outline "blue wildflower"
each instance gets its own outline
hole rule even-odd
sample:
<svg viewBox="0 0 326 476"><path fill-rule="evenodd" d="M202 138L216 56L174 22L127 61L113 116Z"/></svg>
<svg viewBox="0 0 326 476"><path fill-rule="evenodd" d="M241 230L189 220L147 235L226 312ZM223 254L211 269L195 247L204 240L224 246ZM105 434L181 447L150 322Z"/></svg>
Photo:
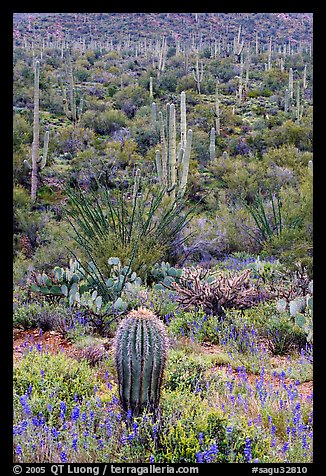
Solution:
<svg viewBox="0 0 326 476"><path fill-rule="evenodd" d="M72 420L77 421L79 417L80 413L79 407L75 406L77 407L74 407L71 415Z"/></svg>
<svg viewBox="0 0 326 476"><path fill-rule="evenodd" d="M249 437L247 437L245 441L244 455L247 461L247 462L251 462L252 458L251 447L251 441Z"/></svg>

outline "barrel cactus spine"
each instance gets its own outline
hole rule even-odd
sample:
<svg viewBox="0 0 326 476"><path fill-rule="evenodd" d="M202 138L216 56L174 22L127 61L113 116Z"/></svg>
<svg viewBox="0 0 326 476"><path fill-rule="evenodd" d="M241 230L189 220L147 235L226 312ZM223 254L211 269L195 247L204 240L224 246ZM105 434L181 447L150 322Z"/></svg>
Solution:
<svg viewBox="0 0 326 476"><path fill-rule="evenodd" d="M145 308L139 308L132 311L123 319L118 327L115 338L115 361L119 385L119 394L121 405L125 412L131 411L133 416L137 417L145 410L152 412L155 416L158 410L163 374L166 364L168 348L168 337L163 323L150 311Z"/></svg>

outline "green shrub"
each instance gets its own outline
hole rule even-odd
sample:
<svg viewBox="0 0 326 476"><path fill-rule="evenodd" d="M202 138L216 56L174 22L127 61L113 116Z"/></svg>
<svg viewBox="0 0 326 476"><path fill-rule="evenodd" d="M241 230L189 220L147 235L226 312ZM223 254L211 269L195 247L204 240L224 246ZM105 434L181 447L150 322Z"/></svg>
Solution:
<svg viewBox="0 0 326 476"><path fill-rule="evenodd" d="M165 372L164 387L172 391L176 390L190 392L198 392L203 391L206 385L205 372L209 367L209 362L207 361L201 360L190 354L186 355L181 351L175 350L177 351L171 350L168 357L167 368Z"/></svg>
<svg viewBox="0 0 326 476"><path fill-rule="evenodd" d="M47 421L51 421L52 425L60 424L60 402L64 401L67 407L67 414L70 414L77 401L81 403L85 400L94 397L94 386L96 383L93 370L83 361L78 362L61 353L53 355L49 353L39 352L35 349L30 352L21 360L16 363L13 370L14 404L18 414L19 410L19 401L20 397L30 393L29 405L31 413L37 417L41 411ZM52 408L48 408L50 403Z"/></svg>
<svg viewBox="0 0 326 476"><path fill-rule="evenodd" d="M169 321L169 332L174 336L178 337L183 336L188 337L197 342L208 341L212 343L219 343L218 332L218 318L215 316L209 315L203 311L185 312L180 311L172 316Z"/></svg>
<svg viewBox="0 0 326 476"><path fill-rule="evenodd" d="M13 326L16 327L25 329L36 328L40 328L44 331L53 330L59 331L65 333L72 322L72 315L69 309L63 306L50 304L46 302L30 302L26 302L14 305L13 320Z"/></svg>
<svg viewBox="0 0 326 476"><path fill-rule="evenodd" d="M122 127L126 126L127 122L127 118L125 114L121 111L110 109L103 112L95 111L86 111L82 116L81 121L81 125L88 128L93 129L97 134L104 135L108 135Z"/></svg>
<svg viewBox="0 0 326 476"><path fill-rule="evenodd" d="M249 455L246 451L246 445L250 444L251 452L250 461L258 460L263 462L268 452L269 439L255 427L248 427L246 423L240 420L230 420L210 402L203 400L197 395L193 393L183 393L168 390L163 392L162 399L162 421L161 421L159 442L161 449L155 457L155 462L167 463L200 462L204 463L213 462L248 462Z"/></svg>
<svg viewBox="0 0 326 476"><path fill-rule="evenodd" d="M268 346L271 352L275 355L285 355L290 352L297 351L305 347L306 343L306 337L304 332L296 326L290 316L282 313L281 314L272 316L266 323L263 331L264 335L268 341Z"/></svg>

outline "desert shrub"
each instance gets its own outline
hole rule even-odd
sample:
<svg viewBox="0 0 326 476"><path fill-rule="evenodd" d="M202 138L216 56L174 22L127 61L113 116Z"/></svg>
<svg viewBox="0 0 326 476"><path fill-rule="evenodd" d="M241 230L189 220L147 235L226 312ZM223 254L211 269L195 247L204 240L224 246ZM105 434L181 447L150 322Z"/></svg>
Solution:
<svg viewBox="0 0 326 476"><path fill-rule="evenodd" d="M304 332L294 324L293 320L286 314L280 314L272 316L265 324L263 332L268 341L268 346L271 352L275 355L285 355L290 352L297 351L305 347L306 343L306 340Z"/></svg>
<svg viewBox="0 0 326 476"><path fill-rule="evenodd" d="M312 275L313 245L313 223L312 214L313 210L312 177L308 174L300 181L297 188L289 187L281 191L282 211L282 215L283 225L281 233L273 235L270 240L266 241L263 248L266 253L276 256L290 269L294 270L296 262L300 261L307 267L310 275Z"/></svg>
<svg viewBox="0 0 326 476"><path fill-rule="evenodd" d="M159 441L161 449L155 457L155 462L173 463L188 462L206 463L215 462L247 462L257 460L263 462L267 451L268 441L256 430L241 421L231 421L218 409L194 393L184 393L177 390L173 391L167 390L162 394L162 419L160 427L160 436Z"/></svg>
<svg viewBox="0 0 326 476"><path fill-rule="evenodd" d="M178 304L176 301L176 294L168 289L156 289L153 287L142 286L133 288L133 287L125 289L122 295L123 300L128 303L128 309L134 309L140 307L145 307L150 309L159 317L163 319L167 322L169 322L170 317L177 313Z"/></svg>
<svg viewBox="0 0 326 476"><path fill-rule="evenodd" d="M29 302L27 301L15 307L13 315L13 327L23 328L25 330L33 328L39 328L44 331L53 330L65 333L73 323L73 316L70 310L63 306L50 304L46 302Z"/></svg>
<svg viewBox="0 0 326 476"><path fill-rule="evenodd" d="M52 269L55 265L62 266L68 262L71 255L69 249L75 250L76 246L75 242L71 236L70 228L66 221L57 221L50 215L47 220L43 219L37 229L35 238L37 246L34 251L33 258L33 265L35 270L47 272Z"/></svg>
<svg viewBox="0 0 326 476"><path fill-rule="evenodd" d="M127 118L124 112L113 109L110 109L103 112L93 111L86 111L82 116L81 121L81 125L87 128L93 129L95 133L102 135L108 135L121 128L126 126L127 122Z"/></svg>
<svg viewBox="0 0 326 476"><path fill-rule="evenodd" d="M26 114L20 114L16 113L13 117L13 150L16 151L22 146L27 144L31 144L32 142L33 129L32 129L31 125L27 119Z"/></svg>
<svg viewBox="0 0 326 476"><path fill-rule="evenodd" d="M168 327L169 331L173 336L178 337L185 336L196 342L201 342L208 341L212 343L219 343L218 330L218 325L219 321L218 318L210 314L204 313L203 311L183 312L181 311L168 318Z"/></svg>
<svg viewBox="0 0 326 476"><path fill-rule="evenodd" d="M125 87L114 95L114 101L116 105L128 118L132 118L140 107L146 105L148 102L148 94L146 90L140 86L136 85L130 85Z"/></svg>
<svg viewBox="0 0 326 476"><path fill-rule="evenodd" d="M74 128L73 125L66 125L61 128L56 130L52 137L50 142L53 148L53 155L57 157L64 154L69 154L73 156L79 151L87 149L92 145L95 139L95 135L91 128L87 129L86 127L80 128Z"/></svg>
<svg viewBox="0 0 326 476"><path fill-rule="evenodd" d="M312 152L302 152L296 147L292 144L288 145L282 145L277 148L269 148L263 157L266 167L269 167L277 165L279 167L285 167L291 170L295 173L297 177L302 175L305 171L309 160L312 160Z"/></svg>
<svg viewBox="0 0 326 476"><path fill-rule="evenodd" d="M165 372L164 385L165 389L172 391L177 390L191 392L203 390L206 384L205 376L205 372L209 367L209 363L206 361L202 361L194 356L190 355L186 355L181 351L175 350L177 351L171 350L169 353L167 367Z"/></svg>
<svg viewBox="0 0 326 476"><path fill-rule="evenodd" d="M70 415L77 404L82 406L84 400L94 397L94 386L96 382L93 371L86 363L82 361L78 362L68 357L64 353L53 354L41 352L34 349L25 355L23 359L15 364L13 372L13 384L15 389L14 400L14 405L16 409L16 419L20 413L31 414L36 417L39 417L40 412L45 419L53 425L60 425L60 401L65 402L65 412Z"/></svg>

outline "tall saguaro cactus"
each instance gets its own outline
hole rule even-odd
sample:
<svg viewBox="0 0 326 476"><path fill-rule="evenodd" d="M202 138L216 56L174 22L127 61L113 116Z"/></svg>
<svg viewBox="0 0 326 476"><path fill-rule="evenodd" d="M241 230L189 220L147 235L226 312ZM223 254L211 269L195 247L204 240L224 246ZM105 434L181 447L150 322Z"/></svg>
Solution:
<svg viewBox="0 0 326 476"><path fill-rule="evenodd" d="M293 71L293 70L290 66L289 73L289 80L288 87L291 100L293 98L294 88Z"/></svg>
<svg viewBox="0 0 326 476"><path fill-rule="evenodd" d="M189 168L190 157L192 137L192 131L190 128L186 134L186 113L185 92L181 92L181 118L180 129L181 141L177 150L176 139L176 117L174 104L167 104L166 111L166 124L164 124L163 114L160 110L158 114L159 120L161 147L161 153L156 150L156 167L159 181L166 189L168 194L173 198L183 196L185 192Z"/></svg>
<svg viewBox="0 0 326 476"><path fill-rule="evenodd" d="M39 176L39 169L43 169L45 167L47 158L48 151L49 137L49 131L46 131L44 141L43 155L40 156L39 151L39 108L40 98L39 87L40 69L40 65L39 61L35 61L34 78L34 108L33 131L32 156L31 166L27 160L25 160L24 163L31 171L31 198L34 203L37 197L37 193Z"/></svg>
<svg viewBox="0 0 326 476"><path fill-rule="evenodd" d="M40 69L40 65L39 61L35 61L34 80L34 109L33 132L32 155L32 162L31 185L31 195L32 201L36 201L37 194L38 178L39 147L39 85Z"/></svg>
<svg viewBox="0 0 326 476"><path fill-rule="evenodd" d="M216 134L219 136L221 132L220 125L220 112L219 97L218 84L218 80L216 83L215 103L215 124Z"/></svg>
<svg viewBox="0 0 326 476"><path fill-rule="evenodd" d="M210 145L209 149L210 155L210 160L213 160L215 157L215 129L213 128L211 128L210 135Z"/></svg>
<svg viewBox="0 0 326 476"><path fill-rule="evenodd" d="M83 110L83 98L80 99L79 107L77 108L76 94L76 90L74 82L73 70L71 56L69 53L68 58L68 66L69 88L69 104L68 103L67 94L62 83L63 105L65 114L67 118L71 120L74 126L77 124L81 117ZM70 103L70 111L69 109L69 105Z"/></svg>
<svg viewBox="0 0 326 476"><path fill-rule="evenodd" d="M181 92L180 112L181 116L180 125L181 144L181 148L185 149L186 143L186 95L184 91Z"/></svg>
<svg viewBox="0 0 326 476"><path fill-rule="evenodd" d="M122 407L126 412L131 410L134 417L138 417L143 410L148 410L155 414L158 408L163 374L167 359L168 345L168 337L163 323L150 311L144 308L139 308L130 312L122 321L117 330L115 338L115 361L119 384L119 394Z"/></svg>
<svg viewBox="0 0 326 476"><path fill-rule="evenodd" d="M200 67L198 57L196 61L196 66L194 70L193 68L193 76L197 85L197 89L199 94L201 94L201 83L203 79L203 65L202 61Z"/></svg>

